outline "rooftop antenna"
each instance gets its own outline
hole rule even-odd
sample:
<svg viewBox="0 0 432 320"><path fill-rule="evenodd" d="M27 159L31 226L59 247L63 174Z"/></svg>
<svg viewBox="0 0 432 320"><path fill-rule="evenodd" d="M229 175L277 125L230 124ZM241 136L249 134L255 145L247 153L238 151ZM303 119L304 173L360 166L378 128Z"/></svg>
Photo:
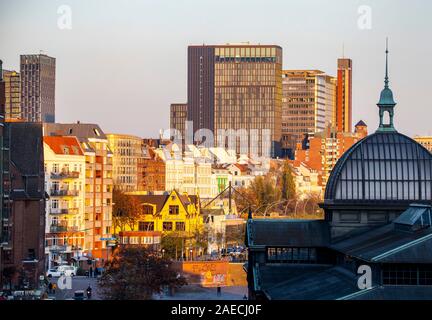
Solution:
<svg viewBox="0 0 432 320"><path fill-rule="evenodd" d="M342 44L342 58L345 58L344 52L345 50L344 41Z"/></svg>

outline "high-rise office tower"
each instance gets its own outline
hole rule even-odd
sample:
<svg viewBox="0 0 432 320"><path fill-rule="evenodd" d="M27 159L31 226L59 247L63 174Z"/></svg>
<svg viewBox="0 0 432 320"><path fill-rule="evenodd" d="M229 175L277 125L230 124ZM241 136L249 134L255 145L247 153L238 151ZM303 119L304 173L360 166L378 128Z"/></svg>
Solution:
<svg viewBox="0 0 432 320"><path fill-rule="evenodd" d="M170 105L170 128L178 130L181 134L181 137L184 138L185 130L185 124L187 120L187 104L181 103L175 103Z"/></svg>
<svg viewBox="0 0 432 320"><path fill-rule="evenodd" d="M275 45L229 44L225 45L212 45L188 46L188 105L187 116L189 121L193 121L193 130L204 129L213 130L216 146L227 146L226 130L236 130L236 152L245 152L256 155L270 154L274 156L279 154L280 150L281 130L281 107L282 85L281 71L282 61L282 48ZM240 150L240 141L247 141L247 149Z"/></svg>
<svg viewBox="0 0 432 320"><path fill-rule="evenodd" d="M32 122L55 122L55 78L56 62L55 58L50 57L44 54L34 54L30 55L21 55L20 60L21 88L21 102L22 116L25 121Z"/></svg>
<svg viewBox="0 0 432 320"><path fill-rule="evenodd" d="M15 71L3 70L3 77L5 84L5 121L11 121L18 120L22 119L21 110L21 93L20 74Z"/></svg>
<svg viewBox="0 0 432 320"><path fill-rule="evenodd" d="M352 60L347 58L338 59L337 84L337 94L336 117L336 126L338 131L351 132L352 128Z"/></svg>
<svg viewBox="0 0 432 320"><path fill-rule="evenodd" d="M311 134L322 131L333 122L335 109L336 93L335 78L330 76L319 70L284 70L282 73L282 86L283 90L282 105L282 136L293 136L291 148L295 148L295 144L301 142L306 134Z"/></svg>

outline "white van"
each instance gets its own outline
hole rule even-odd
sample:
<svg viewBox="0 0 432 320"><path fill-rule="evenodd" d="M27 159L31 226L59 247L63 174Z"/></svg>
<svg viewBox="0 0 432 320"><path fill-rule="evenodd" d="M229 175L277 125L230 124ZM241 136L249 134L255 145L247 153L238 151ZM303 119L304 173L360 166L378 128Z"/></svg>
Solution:
<svg viewBox="0 0 432 320"><path fill-rule="evenodd" d="M66 276L75 276L77 272L77 268L73 266L66 265L62 265L58 267L58 271L59 271Z"/></svg>
<svg viewBox="0 0 432 320"><path fill-rule="evenodd" d="M75 276L77 272L77 268L73 266L65 265L61 265L59 266L48 270L47 275L47 277L60 277L61 275L70 276Z"/></svg>

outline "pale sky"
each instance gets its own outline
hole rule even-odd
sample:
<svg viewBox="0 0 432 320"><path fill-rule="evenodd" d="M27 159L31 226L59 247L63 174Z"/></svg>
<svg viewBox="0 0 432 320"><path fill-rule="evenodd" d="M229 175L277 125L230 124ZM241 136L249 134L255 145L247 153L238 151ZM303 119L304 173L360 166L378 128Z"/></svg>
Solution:
<svg viewBox="0 0 432 320"><path fill-rule="evenodd" d="M426 0L229 0L135 0L0 0L0 55L5 69L19 70L19 55L43 51L57 60L56 103L56 122L72 122L76 121L98 123L105 132L126 133L155 138L160 130L169 126L169 104L175 102L187 102L187 46L191 44L223 44L229 42L245 42L280 45L283 49L283 69L319 69L336 76L336 59L342 55L342 43L345 48L345 56L353 59L353 123L363 118L372 133L378 125L378 111L376 105L383 85L385 37L389 36L390 54L390 85L397 101L395 120L396 130L409 135L422 134L432 135L432 100L429 95L432 88L432 43L430 39L432 28L432 1ZM67 4L72 11L72 30L63 30L58 27L58 7ZM364 5L371 7L371 29L359 29L359 7Z"/></svg>

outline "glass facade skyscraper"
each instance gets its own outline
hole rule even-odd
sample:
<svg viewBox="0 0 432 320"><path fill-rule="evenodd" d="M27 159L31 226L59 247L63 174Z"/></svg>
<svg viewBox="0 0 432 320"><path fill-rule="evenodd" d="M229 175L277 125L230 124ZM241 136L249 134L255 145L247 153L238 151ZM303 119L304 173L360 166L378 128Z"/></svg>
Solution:
<svg viewBox="0 0 432 320"><path fill-rule="evenodd" d="M267 155L276 156L280 151L281 130L282 66L282 48L275 45L228 44L217 46L189 46L188 51L188 120L193 121L194 131L205 128L213 131L215 145L229 148L229 138L227 138L227 130L235 130L236 152L257 155ZM242 150L239 148L242 141L247 141Z"/></svg>
<svg viewBox="0 0 432 320"><path fill-rule="evenodd" d="M20 69L21 79L21 99L22 115L24 120L30 122L55 122L55 79L56 59L43 54L34 54L32 55L21 55L20 59L21 65Z"/></svg>

